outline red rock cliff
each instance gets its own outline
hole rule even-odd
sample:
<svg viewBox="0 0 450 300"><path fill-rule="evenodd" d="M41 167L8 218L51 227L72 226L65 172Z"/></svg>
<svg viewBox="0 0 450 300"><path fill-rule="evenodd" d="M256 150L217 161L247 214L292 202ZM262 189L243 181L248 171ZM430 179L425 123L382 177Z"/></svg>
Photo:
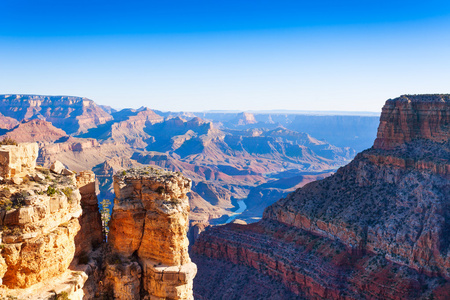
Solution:
<svg viewBox="0 0 450 300"><path fill-rule="evenodd" d="M279 280L297 294L308 298L355 299L365 298L374 299L396 299L430 297L448 300L450 288L450 181L450 130L450 103L448 96L436 95L405 96L386 102L381 118L377 141L373 148L363 151L348 165L339 169L337 173L323 180L310 183L267 208L262 221L255 225L247 226L228 225L224 227L211 229L202 234L194 246L194 252L199 255L250 266ZM213 275L200 264L198 278Z"/></svg>
<svg viewBox="0 0 450 300"><path fill-rule="evenodd" d="M405 95L395 99L388 100L383 108L378 131L377 138L374 144L374 148L390 150L407 142L418 139L426 139L438 142L448 141L450 133L450 113L449 109L450 95Z"/></svg>

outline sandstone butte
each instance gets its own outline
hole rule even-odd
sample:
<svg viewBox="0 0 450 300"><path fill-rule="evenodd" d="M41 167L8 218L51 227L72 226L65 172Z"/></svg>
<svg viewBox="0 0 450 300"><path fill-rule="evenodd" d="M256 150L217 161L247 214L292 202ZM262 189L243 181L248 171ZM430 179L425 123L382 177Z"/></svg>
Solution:
<svg viewBox="0 0 450 300"><path fill-rule="evenodd" d="M66 169L60 162L55 162L50 169L36 166L38 147L36 143L0 146L0 223L1 227L0 234L0 298L15 299L193 299L192 284L196 271L196 265L191 262L188 253L187 231L189 207L186 193L190 191L191 181L180 174L156 169L150 167L126 171L114 177L116 193L115 204L110 225L111 230L109 241L105 244L97 199L94 173L90 171L76 173Z"/></svg>
<svg viewBox="0 0 450 300"><path fill-rule="evenodd" d="M255 298L266 293L257 285L249 287L259 276L266 276L279 282L299 299L450 299L450 95L406 95L386 102L381 115L377 137L373 147L358 154L353 161L328 178L310 183L290 194L267 208L260 222L247 225L232 224L206 229L194 244L192 257L199 267L194 283L194 295L201 299L223 298L226 292L228 298L239 297L250 291ZM245 288L236 292L220 289L224 282L234 282L230 276L245 278ZM230 269L235 265L239 266L231 276L217 268L204 268L215 264ZM273 299L284 299L279 293L268 296Z"/></svg>

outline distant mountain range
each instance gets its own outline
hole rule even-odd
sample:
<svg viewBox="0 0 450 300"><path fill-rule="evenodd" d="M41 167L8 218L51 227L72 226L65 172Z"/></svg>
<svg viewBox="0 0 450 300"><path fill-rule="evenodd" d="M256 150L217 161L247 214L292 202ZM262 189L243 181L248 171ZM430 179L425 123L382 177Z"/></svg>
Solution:
<svg viewBox="0 0 450 300"><path fill-rule="evenodd" d="M264 208L296 188L312 180L330 175L334 170L350 161L359 150L373 143L379 118L375 116L309 115L292 112L260 113L238 112L209 112L203 113L181 112L176 113L154 111L148 108L115 110L110 107L97 105L94 101L82 97L27 95L0 95L0 133L21 142L38 142L40 146L39 164L48 165L58 159L74 171L93 170L99 178L101 193L99 199L112 197L112 175L119 170L145 164L151 164L182 172L193 180L193 191L191 195L191 222L221 223L236 209L238 200L245 200L247 207L241 218L249 222L260 218Z"/></svg>

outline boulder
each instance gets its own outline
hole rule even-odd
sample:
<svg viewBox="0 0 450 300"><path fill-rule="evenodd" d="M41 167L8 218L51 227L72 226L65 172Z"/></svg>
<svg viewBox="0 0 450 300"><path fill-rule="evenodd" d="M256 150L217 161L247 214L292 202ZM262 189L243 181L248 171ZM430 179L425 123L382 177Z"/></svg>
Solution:
<svg viewBox="0 0 450 300"><path fill-rule="evenodd" d="M61 173L63 175L69 176L72 175L76 174L72 171L67 169L63 169Z"/></svg>
<svg viewBox="0 0 450 300"><path fill-rule="evenodd" d="M64 165L59 161L55 161L50 167L50 169L53 173L60 174L65 170L63 169L66 169Z"/></svg>
<svg viewBox="0 0 450 300"><path fill-rule="evenodd" d="M22 178L18 176L15 176L11 179L13 183L18 185L22 183L23 181L23 179Z"/></svg>
<svg viewBox="0 0 450 300"><path fill-rule="evenodd" d="M43 174L37 173L36 173L33 178L35 180L33 181L40 182L45 180L45 176Z"/></svg>

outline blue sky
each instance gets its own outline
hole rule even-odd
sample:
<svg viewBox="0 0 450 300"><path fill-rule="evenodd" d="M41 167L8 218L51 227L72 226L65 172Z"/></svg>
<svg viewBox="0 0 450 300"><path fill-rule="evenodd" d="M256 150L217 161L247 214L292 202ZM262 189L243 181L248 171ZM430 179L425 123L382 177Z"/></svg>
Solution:
<svg viewBox="0 0 450 300"><path fill-rule="evenodd" d="M450 1L205 1L49 1L1 0L0 8L0 93L25 93L85 96L99 103L119 107L135 107L146 106L157 109L195 111L211 109L256 110L273 109L379 111L386 99L409 93L449 93L450 47Z"/></svg>

